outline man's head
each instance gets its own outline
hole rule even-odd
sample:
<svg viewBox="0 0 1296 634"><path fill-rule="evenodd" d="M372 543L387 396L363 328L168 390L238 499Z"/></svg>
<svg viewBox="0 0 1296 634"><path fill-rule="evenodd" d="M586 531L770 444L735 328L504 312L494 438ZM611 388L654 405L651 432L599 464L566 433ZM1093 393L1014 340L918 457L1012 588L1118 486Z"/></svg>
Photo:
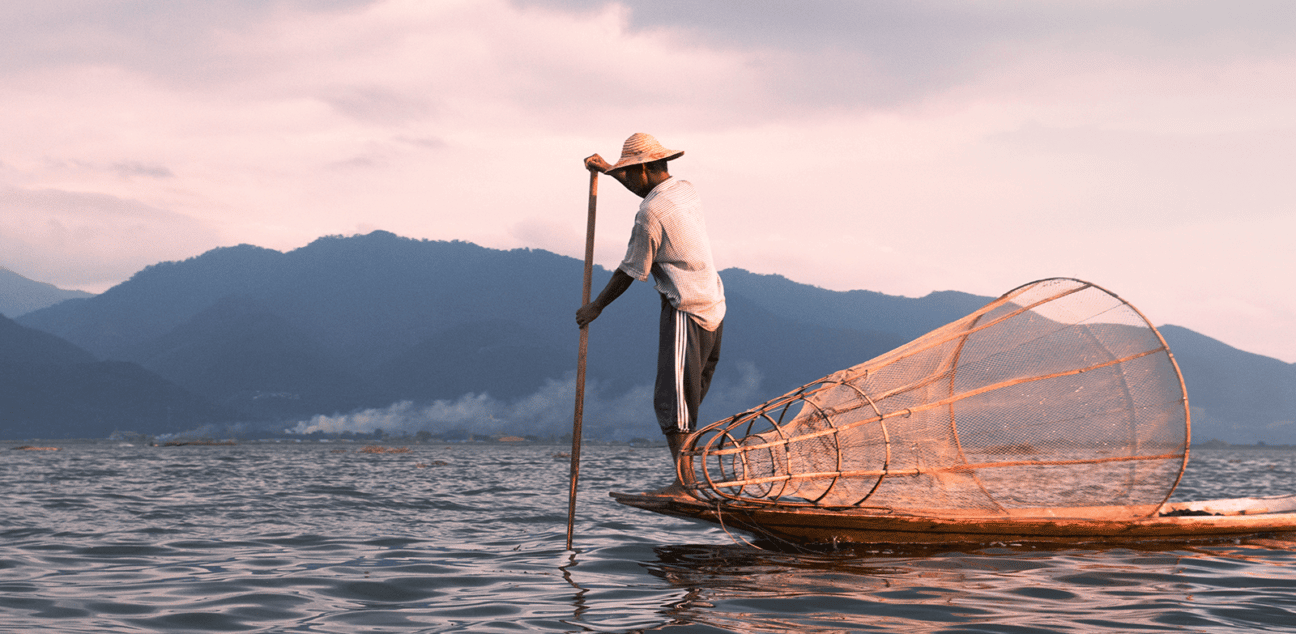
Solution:
<svg viewBox="0 0 1296 634"><path fill-rule="evenodd" d="M659 184L670 178L666 160L662 159L653 162L633 164L619 169L618 178L627 189L640 197L645 197Z"/></svg>
<svg viewBox="0 0 1296 634"><path fill-rule="evenodd" d="M610 174L619 171L623 172L618 177L626 187L639 196L646 196L656 185L670 177L666 162L684 155L683 151L670 150L665 148L651 135L644 133L634 133L625 142L620 160L606 171Z"/></svg>

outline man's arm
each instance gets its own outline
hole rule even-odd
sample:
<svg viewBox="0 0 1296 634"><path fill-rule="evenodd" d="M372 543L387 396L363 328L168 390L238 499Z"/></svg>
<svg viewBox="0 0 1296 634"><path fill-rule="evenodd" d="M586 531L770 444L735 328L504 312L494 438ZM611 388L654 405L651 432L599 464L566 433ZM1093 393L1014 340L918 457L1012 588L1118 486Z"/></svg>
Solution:
<svg viewBox="0 0 1296 634"><path fill-rule="evenodd" d="M601 293L594 300L577 310L576 319L578 326L583 327L596 319L606 307L626 291L635 280L619 268L614 271L610 280Z"/></svg>
<svg viewBox="0 0 1296 634"><path fill-rule="evenodd" d="M598 171L615 179L626 187L626 174L624 168L615 172L607 172L613 166L609 163L607 163L599 154L595 154L585 159L585 165L588 170Z"/></svg>

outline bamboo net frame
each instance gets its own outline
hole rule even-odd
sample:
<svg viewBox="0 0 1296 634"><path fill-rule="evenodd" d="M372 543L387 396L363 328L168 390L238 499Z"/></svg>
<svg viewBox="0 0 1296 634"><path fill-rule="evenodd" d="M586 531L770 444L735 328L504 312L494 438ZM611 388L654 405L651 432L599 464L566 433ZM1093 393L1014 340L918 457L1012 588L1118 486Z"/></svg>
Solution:
<svg viewBox="0 0 1296 634"><path fill-rule="evenodd" d="M696 497L722 505L772 505L829 509L869 508L934 515L1057 516L1104 519L1149 516L1168 500L1187 466L1191 419L1182 375L1163 337L1139 311L1106 289L1078 280L1052 277L1018 287L975 312L874 359L830 375L690 435L677 463L678 475Z"/></svg>

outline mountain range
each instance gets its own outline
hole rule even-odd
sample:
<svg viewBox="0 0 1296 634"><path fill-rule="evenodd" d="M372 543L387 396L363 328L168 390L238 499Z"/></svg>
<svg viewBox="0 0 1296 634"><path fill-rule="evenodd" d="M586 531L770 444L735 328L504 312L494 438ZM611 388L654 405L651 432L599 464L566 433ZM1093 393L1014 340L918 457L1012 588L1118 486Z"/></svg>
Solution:
<svg viewBox="0 0 1296 634"><path fill-rule="evenodd" d="M105 436L115 430L165 433L201 427L295 433L410 432L556 435L570 430L581 261L540 250L494 250L463 242L412 240L381 231L366 235L325 237L287 253L247 245L217 249L185 261L154 264L101 295L68 299L12 319L0 317L0 438ZM721 419L834 371L860 363L978 308L991 298L949 291L912 299L867 291L832 292L772 275L722 270L729 306L721 365L700 417L705 421ZM1194 413L1194 439L1296 444L1296 365L1240 351L1185 328L1161 327L1183 370ZM585 433L606 438L656 437L649 396L656 351L658 299L650 284L636 284L591 326ZM599 268L594 278L596 293L611 273Z"/></svg>
<svg viewBox="0 0 1296 634"><path fill-rule="evenodd" d="M65 290L48 283L34 281L4 267L0 267L0 315L14 318L33 311L53 305L68 299L92 297L92 293L76 290Z"/></svg>

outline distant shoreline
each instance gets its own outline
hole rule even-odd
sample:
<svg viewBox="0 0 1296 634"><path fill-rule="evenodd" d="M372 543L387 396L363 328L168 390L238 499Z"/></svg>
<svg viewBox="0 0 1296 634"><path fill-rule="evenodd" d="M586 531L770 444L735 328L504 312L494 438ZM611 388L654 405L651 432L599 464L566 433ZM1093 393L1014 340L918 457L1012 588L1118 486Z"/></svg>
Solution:
<svg viewBox="0 0 1296 634"><path fill-rule="evenodd" d="M128 445L148 447L213 446L297 444L312 445L347 444L397 446L548 446L571 447L570 439L538 439L502 440L490 438L478 438L470 440L455 440L433 439L421 441L404 437L388 437L381 439L358 438L352 439L272 437L246 439L149 441L130 439L81 438L53 439L28 438L20 439L0 439L0 446L12 445L16 447L38 443L45 446L77 444ZM666 442L646 442L606 440L586 438L581 443L590 446L619 446L633 448L665 448Z"/></svg>
<svg viewBox="0 0 1296 634"><path fill-rule="evenodd" d="M51 439L29 438L0 440L0 446L10 445L17 446L38 444L45 446L60 444L120 444L125 442L139 446L215 446L292 444L360 444L417 446L570 446L570 439L516 439L504 440L482 437L469 440L448 440L435 438L421 441L404 437L387 437L382 439L360 438L351 439L279 437L264 438L208 440L171 440L164 442L154 442L95 438ZM1240 449L1296 451L1296 445L1259 443L1253 444L1232 444L1217 440L1209 440L1190 445L1190 451ZM650 441L613 441L585 438L583 444L597 446L621 446L633 448L656 448L665 446L665 442L657 443Z"/></svg>

